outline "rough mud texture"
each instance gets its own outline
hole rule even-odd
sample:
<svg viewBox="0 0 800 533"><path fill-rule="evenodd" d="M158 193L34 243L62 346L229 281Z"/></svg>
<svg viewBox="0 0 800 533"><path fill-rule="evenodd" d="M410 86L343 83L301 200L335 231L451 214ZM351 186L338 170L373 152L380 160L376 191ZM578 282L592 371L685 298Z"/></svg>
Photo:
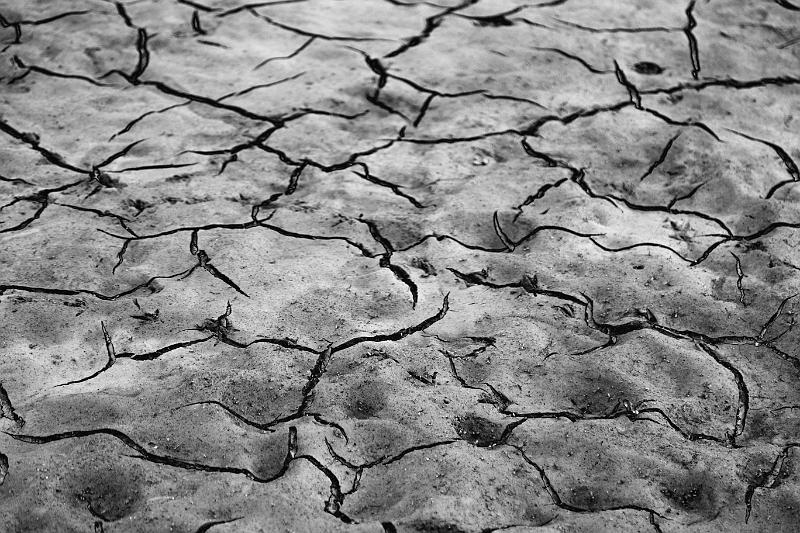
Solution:
<svg viewBox="0 0 800 533"><path fill-rule="evenodd" d="M246 4L232 1L0 1L0 349L0 531L249 531L470 532L509 531L796 531L800 522L800 328L794 328L800 288L800 149L800 4L789 1L556 0L532 5L510 0L288 0Z"/></svg>

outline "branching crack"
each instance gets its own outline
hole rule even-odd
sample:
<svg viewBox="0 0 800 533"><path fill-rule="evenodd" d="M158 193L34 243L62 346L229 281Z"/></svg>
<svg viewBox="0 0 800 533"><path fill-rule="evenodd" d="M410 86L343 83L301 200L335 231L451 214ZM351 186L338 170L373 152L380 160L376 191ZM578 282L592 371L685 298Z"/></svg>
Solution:
<svg viewBox="0 0 800 533"><path fill-rule="evenodd" d="M756 490L764 488L769 489L777 488L781 483L784 477L788 475L786 467L786 460L794 448L800 447L800 443L790 443L785 445L774 461L772 467L769 471L763 472L751 483L747 487L745 494L745 503L746 507L745 514L745 524L749 521L752 510L752 501L755 494Z"/></svg>

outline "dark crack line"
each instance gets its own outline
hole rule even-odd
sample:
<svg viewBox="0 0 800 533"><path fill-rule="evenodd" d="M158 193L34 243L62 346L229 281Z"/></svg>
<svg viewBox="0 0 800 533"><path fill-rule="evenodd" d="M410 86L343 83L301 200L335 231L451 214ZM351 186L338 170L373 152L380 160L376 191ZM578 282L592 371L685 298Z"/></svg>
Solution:
<svg viewBox="0 0 800 533"><path fill-rule="evenodd" d="M17 67L26 71L26 75L30 72L35 72L46 76L64 79L73 79L83 81L99 87L108 87L109 85L105 84L86 76L75 74L68 74L55 71L42 67L34 65L29 65L17 56L13 56L13 60ZM24 75L13 80L9 84L14 83L24 77Z"/></svg>
<svg viewBox="0 0 800 533"><path fill-rule="evenodd" d="M332 354L345 350L362 343L367 342L378 342L397 341L415 333L422 331L428 328L445 317L449 309L449 295L445 295L441 307L437 313L427 318L418 324L398 330L392 333L383 334L379 334L371 336L361 336L350 339L331 348Z"/></svg>
<svg viewBox="0 0 800 533"><path fill-rule="evenodd" d="M526 154L536 159L543 161L548 167L561 168L570 171L570 176L569 180L574 183L589 197L595 199L599 199L609 203L614 207L620 209L611 195L602 195L595 193L585 180L586 176L585 169L577 168L564 161L555 158L545 153L536 150L527 142L527 137L523 137L521 144ZM540 189L534 195L528 196L524 202L515 207L517 214L514 219L514 222L522 213L522 208L533 203L534 201L543 197L550 188L554 188L559 186L565 181L559 180L558 182L540 187Z"/></svg>
<svg viewBox="0 0 800 533"><path fill-rule="evenodd" d="M327 165L305 158L301 161L295 161L289 155L282 151L266 144L261 140L257 139L248 143L246 147L254 147L278 156L282 162L294 168L284 194L291 195L296 191L300 175L306 167L315 168L325 173L330 173L349 169L356 166L368 173L368 166L364 163L357 160L362 157L368 156L387 149L403 139L405 135L405 126L399 130L397 137L390 139L382 144L377 145L358 152L351 153L346 160Z"/></svg>
<svg viewBox="0 0 800 533"><path fill-rule="evenodd" d="M213 265L211 264L211 260L205 250L199 249L197 243L199 230L193 230L191 234L190 245L190 252L197 257L197 264L194 268L200 267L204 269L214 277L218 279L245 297L250 298L250 296L241 289L235 282Z"/></svg>
<svg viewBox="0 0 800 533"><path fill-rule="evenodd" d="M547 109L547 107L534 100L527 98L520 97L507 95L498 95L491 93L487 91L480 91L479 96L489 99L500 100L513 101L517 102L526 103L545 110Z"/></svg>
<svg viewBox="0 0 800 533"><path fill-rule="evenodd" d="M461 439L449 439L440 441L413 446L406 449L392 456L382 458L379 464L386 466L399 461L408 455L414 452L436 448L442 446L446 446L457 442L461 442Z"/></svg>
<svg viewBox="0 0 800 533"><path fill-rule="evenodd" d="M363 168L363 173L352 171L355 174L361 178L374 184L390 189L392 193L405 199L415 207L419 209L423 209L430 206L424 205L415 198L402 190L404 186L385 180L371 174L365 165Z"/></svg>
<svg viewBox="0 0 800 533"><path fill-rule="evenodd" d="M82 10L78 11L70 11L61 13L37 20L26 20L24 19L13 22L7 22L3 24L3 27L8 27L4 24L15 24L36 26L50 23L63 18L74 16L78 16L91 13L91 10Z"/></svg>
<svg viewBox="0 0 800 533"><path fill-rule="evenodd" d="M274 5L290 4L306 2L308 0L274 0L272 1L260 2L244 4L218 13L216 16L220 18L227 17L243 11L250 11L258 8L271 6Z"/></svg>
<svg viewBox="0 0 800 533"><path fill-rule="evenodd" d="M510 243L517 247L531 239L541 232L546 231L556 231L566 233L581 238L585 238L598 248L609 253L621 253L640 248L656 248L666 250L691 266L699 264L706 260L713 251L721 245L735 239L736 236L732 237L723 235L722 239L709 246L701 255L694 259L687 258L676 250L664 244L649 242L642 242L616 248L610 247L598 242L595 238L605 234L587 233L582 233L563 226L538 226L519 239ZM481 251L489 253L508 253L508 248L504 246L500 248L490 248L465 242L453 236L445 234L427 234L415 242L395 251L402 252L410 250L424 243L431 238L438 241L449 240L467 249ZM664 208L658 207L654 210L661 210ZM738 240L747 240L739 236Z"/></svg>
<svg viewBox="0 0 800 533"><path fill-rule="evenodd" d="M508 18L510 16L518 13L528 8L528 5L521 5L514 8L498 13L491 15L478 16L472 15L466 15L456 12L453 14L457 17L473 21L476 25L493 27L510 26L514 25L514 21Z"/></svg>
<svg viewBox="0 0 800 533"><path fill-rule="evenodd" d="M764 324L758 334L755 340L757 344L758 343L763 342L766 334L769 329L774 323L782 314L786 304L792 299L798 295L796 294L787 297L783 299L776 310Z"/></svg>
<svg viewBox="0 0 800 533"><path fill-rule="evenodd" d="M328 41L372 42L379 41L387 41L390 39L355 36L337 36L322 34L299 28L280 22L271 17L257 11L253 8L248 8L248 11L254 16L273 26L290 32L299 35L309 38L313 37Z"/></svg>
<svg viewBox="0 0 800 533"><path fill-rule="evenodd" d="M287 60L293 58L299 54L314 42L317 38L316 36L312 36L306 41L298 48L289 55L285 56L272 57L264 60L254 67L252 70L257 70L274 61Z"/></svg>
<svg viewBox="0 0 800 533"><path fill-rule="evenodd" d="M767 77L750 80L740 80L732 78L718 79L706 79L700 82L681 83L670 87L646 89L640 91L641 94L663 94L668 95L690 90L701 91L710 88L729 88L737 90L743 90L773 86L783 86L800 84L800 78L787 76L781 76L777 77Z"/></svg>
<svg viewBox="0 0 800 533"><path fill-rule="evenodd" d="M214 335L196 339L175 343L168 345L153 351L141 353L124 352L116 355L117 358L128 358L135 361L147 361L154 360L167 353L199 344L201 344L216 338Z"/></svg>
<svg viewBox="0 0 800 533"><path fill-rule="evenodd" d="M764 199L770 199L777 191L785 186L790 184L797 183L798 180L793 179L789 179L780 182L771 187Z"/></svg>
<svg viewBox="0 0 800 533"><path fill-rule="evenodd" d="M516 288L520 288L531 294L536 295L540 294L552 297L585 307L588 305L586 300L581 298L561 291L548 289L539 286L538 279L535 283L532 279L526 280L524 275L522 281L502 284L487 281L481 272L477 273L464 273L452 268L448 268L455 276L465 283L468 287L472 285L480 285L495 289Z"/></svg>
<svg viewBox="0 0 800 533"><path fill-rule="evenodd" d="M368 230L375 241L383 247L384 253L379 256L379 267L390 270L396 279L407 286L411 295L412 303L412 309L416 308L418 300L418 288L408 272L401 267L391 262L391 258L395 251L393 246L381 233L375 222L359 217L357 221L367 226Z"/></svg>
<svg viewBox="0 0 800 533"><path fill-rule="evenodd" d="M330 455L339 463L349 469L354 471L352 484L350 489L343 494L347 496L354 494L359 488L364 470L376 465L384 458L380 458L374 462L361 465L356 465L350 462L342 456L338 454L331 444L329 440L325 437L326 446Z"/></svg>
<svg viewBox="0 0 800 533"><path fill-rule="evenodd" d="M146 170L165 169L173 169L189 167L197 165L197 163L184 163L180 164L156 164L144 165L113 170L108 170L108 173L120 173L142 171Z"/></svg>
<svg viewBox="0 0 800 533"><path fill-rule="evenodd" d="M558 290L547 289L539 286L538 281L525 275L520 281L508 283L495 283L487 280L483 273L464 273L452 268L447 269L468 286L478 285L496 289L521 289L533 296L544 295L584 307L584 321L587 327L608 336L608 342L602 346L593 348L576 355L583 355L613 345L618 337L632 332L648 329L672 338L690 340L699 348L732 374L738 390L738 406L733 430L726 433L726 438L729 446L736 447L735 439L743 433L749 405L749 394L743 374L731 363L722 357L713 346L720 344L747 344L758 347L763 345L790 362L800 372L800 359L791 356L776 348L773 343L776 339L764 340L765 333L782 312L787 302L796 295L791 296L783 300L776 311L765 324L757 337L745 336L734 336L712 337L706 334L690 330L678 330L658 323L657 318L650 312L641 316L641 320L612 324L598 322L594 317L594 301L587 295L582 292L580 297Z"/></svg>
<svg viewBox="0 0 800 533"><path fill-rule="evenodd" d="M480 531L480 533L495 533L503 531L510 529L523 528L533 528L546 527L557 519L558 515L557 514L542 522L534 524L535 523L514 523L501 526L491 527L485 528Z"/></svg>
<svg viewBox="0 0 800 533"><path fill-rule="evenodd" d="M578 55L567 52L558 48L540 47L534 47L532 49L554 53L566 58L577 62L580 64L590 72L596 74L608 74L613 73L613 71L604 69L599 69L593 66Z"/></svg>
<svg viewBox="0 0 800 533"><path fill-rule="evenodd" d="M259 337L251 341L243 343L232 339L224 335L217 335L216 337L218 341L231 346L242 349L247 348L253 345L262 344L268 344L284 348L297 350L316 354L320 352L313 348L302 345L297 343L296 340L289 338L279 338Z"/></svg>
<svg viewBox="0 0 800 533"><path fill-rule="evenodd" d="M102 75L101 79L117 74L133 87L151 87L164 94L180 98L230 112L252 120L263 122L269 122L277 125L281 122L276 118L257 114L241 107L225 103L213 98L188 92L171 86L161 81L139 79L118 69L113 69ZM104 86L95 80L81 76L68 75L32 66L25 66L29 69L37 68L39 72L52 76L81 79L96 85Z"/></svg>
<svg viewBox="0 0 800 533"><path fill-rule="evenodd" d="M448 98L459 98L474 95L489 99L512 101L526 103L543 109L547 107L532 99L510 95L498 95L482 89L452 93L445 93L423 86L416 82L406 78L389 73L388 68L383 65L379 59L370 56L362 50L350 46L346 47L362 55L372 72L378 76L376 87L372 92L367 94L366 98L369 102L391 114L399 116L408 122L412 123L414 127L418 127L428 110L435 97ZM414 120L380 100L380 93L389 78L396 80L409 86L415 90L427 95L419 109Z"/></svg>
<svg viewBox="0 0 800 533"><path fill-rule="evenodd" d="M418 34L405 39L402 45L384 56L386 58L396 57L421 44L430 37L433 32L439 27L447 16L477 3L480 0L466 0L461 3L447 8L440 12L427 18L423 30Z"/></svg>
<svg viewBox="0 0 800 533"><path fill-rule="evenodd" d="M742 269L741 262L740 258L736 254L731 251L730 253L734 258L736 263L737 281L737 288L739 292L739 296L740 303L744 306L746 306L745 291L743 287L743 279L745 275Z"/></svg>
<svg viewBox="0 0 800 533"><path fill-rule="evenodd" d="M323 375L326 371L332 355L331 346L328 346L325 350L320 353L318 357L307 381L302 390L302 399L297 411L297 416L301 416L305 415L313 402L314 398L315 389Z"/></svg>
<svg viewBox="0 0 800 533"><path fill-rule="evenodd" d="M648 212L661 212L676 215L680 215L696 217L715 224L719 226L725 233L724 237L729 238L733 237L733 234L729 227L720 219L702 212L675 208L674 205L679 202L690 198L701 188L705 185L705 181L695 186L686 193L682 195L674 197L666 206L642 204L636 204L625 198L617 195L611 194L605 195L606 197L621 203L630 209L635 211Z"/></svg>
<svg viewBox="0 0 800 533"><path fill-rule="evenodd" d="M660 408L649 407L632 411L635 417L627 416L633 421L653 421L643 415L652 414L650 413L658 414L666 422L669 427L681 435L685 439L690 442L703 441L715 443L727 447L731 445L727 438L720 438L708 434L688 431L679 426Z"/></svg>
<svg viewBox="0 0 800 533"><path fill-rule="evenodd" d="M129 122L119 131L111 136L109 142L118 136L128 132L139 122L148 116L162 113L180 107L189 105L192 101L186 101L186 102L175 104L156 110L146 112Z"/></svg>
<svg viewBox="0 0 800 533"><path fill-rule="evenodd" d="M308 240L333 241L341 241L354 248L365 257L372 258L376 256L363 245L347 237L337 236L321 236L296 232L266 223L272 215L261 219L253 218L249 222L239 223L214 223L201 226L174 228L151 234L139 235L134 237L122 236L99 230L103 233L126 242L149 240L185 232L198 232L218 229L233 230L246 230L256 228L263 228L287 237ZM258 204L253 208L256 215L262 204ZM284 193L275 193L281 195Z"/></svg>
<svg viewBox="0 0 800 533"><path fill-rule="evenodd" d="M508 252L513 252L516 247L515 243L510 239L503 229L501 225L499 220L498 211L493 212L493 228L497 237L502 243Z"/></svg>
<svg viewBox="0 0 800 533"><path fill-rule="evenodd" d="M10 45L21 44L22 35L21 22L11 22L6 19L1 13L0 15L0 27L5 28L13 27L14 33L14 40ZM5 51L5 48L2 50Z"/></svg>
<svg viewBox="0 0 800 533"><path fill-rule="evenodd" d="M728 129L730 132L755 142L768 146L776 153L783 163L791 179L786 181L783 181L771 187L764 199L769 199L782 187L787 184L800 181L800 171L797 164L784 148L778 145L769 141L748 135L739 131Z"/></svg>
<svg viewBox="0 0 800 533"><path fill-rule="evenodd" d="M67 184L47 189L43 189L29 195L16 197L10 202L0 207L0 211L17 203L22 202L29 202L38 204L39 206L34 213L24 220L13 226L0 230L0 234L5 233L9 233L22 230L26 228L35 221L39 219L46 209L51 204L50 195L54 193L64 192L85 182L85 180L79 180L79 181L68 183ZM3 291L0 287L0 295Z"/></svg>
<svg viewBox="0 0 800 533"><path fill-rule="evenodd" d="M194 10L192 14L191 22L191 26L196 35L206 35L207 33L202 27L200 18L198 10Z"/></svg>
<svg viewBox="0 0 800 533"><path fill-rule="evenodd" d="M450 235L444 234L429 234L422 237L415 242L395 251L398 252L404 252L412 249L424 243L430 239L434 239L438 241L448 240L454 242L467 249L481 251L491 253L508 253L508 248L504 246L501 248L490 248L478 245L470 244ZM567 233L578 237L587 238L591 240L596 236L599 236L603 234L581 233L565 227L545 225L547 226L538 226L516 241L510 239L510 244L516 248L536 236L538 233L546 231L555 231ZM596 245L602 249L602 246L594 241L592 241ZM658 246L664 246L647 243L647 245Z"/></svg>
<svg viewBox="0 0 800 533"><path fill-rule="evenodd" d="M562 509L578 513L590 513L629 510L647 512L652 525L655 516L665 519L663 515L652 509L634 504L624 505L598 509L588 509L575 506L563 501L546 474L545 470L527 456L521 446L510 444L506 441L510 436L511 430L525 422L525 420L519 420L508 425L499 440L490 446L482 446L488 448L497 448L501 446L507 446L516 450L527 464L534 467L539 475L544 489L548 494L555 505ZM419 451L428 450L461 442L468 442L463 439L449 439L413 446L408 448L392 456L385 456L369 463L357 465L349 461L336 452L327 440L328 451L339 463L356 472L356 477L351 492L357 490L363 471L378 466L388 466L399 461L409 454Z"/></svg>
<svg viewBox="0 0 800 533"><path fill-rule="evenodd" d="M738 241L752 241L766 236L779 229L788 228L795 229L800 228L800 222L792 222L778 221L769 224L761 229L750 234L740 235L734 235L729 237L729 240Z"/></svg>
<svg viewBox="0 0 800 533"><path fill-rule="evenodd" d="M795 45L799 43L800 43L800 36L799 36L787 40L780 44L775 47L779 49L784 49Z"/></svg>
<svg viewBox="0 0 800 533"><path fill-rule="evenodd" d="M135 29L137 28L133 22L126 9L124 5L118 1L114 1L113 3L120 17L123 21L127 27Z"/></svg>
<svg viewBox="0 0 800 533"><path fill-rule="evenodd" d="M441 308L436 314L415 325L398 330L392 333L358 337L353 338L334 346L330 345L321 352L308 348L302 348L306 351L316 353L318 357L302 390L302 398L300 404L295 412L289 415L276 418L267 423L259 423L247 419L223 404L213 400L197 402L188 405L205 404L212 404L220 407L239 420L258 429L266 430L278 424L299 419L305 416L312 416L309 411L314 399L315 389L325 372L334 354L365 342L376 342L397 341L415 333L422 331L444 318L449 308L448 303L448 297L446 294ZM247 344L233 343L236 347L246 347L259 340ZM343 429L336 424L326 423L336 428L346 435ZM223 335L218 335L217 338L224 341L228 339ZM226 314L219 318L226 318ZM298 347L296 344L290 347Z"/></svg>
<svg viewBox="0 0 800 533"><path fill-rule="evenodd" d="M774 461L771 469L767 472L763 472L751 483L747 487L745 494L745 503L746 507L745 514L745 524L749 521L752 509L752 500L757 489L773 489L778 487L782 482L782 478L788 475L789 467L786 466L786 461L793 448L800 447L800 443L793 443L786 444Z"/></svg>
<svg viewBox="0 0 800 533"><path fill-rule="evenodd" d="M514 130L508 130L504 133L514 132L523 136L537 136L539 131L543 126L553 122L558 122L566 126L579 119L585 118L608 112L614 113L633 104L629 100L608 105L589 108L580 109L564 116L554 115L548 115L538 118L520 131Z"/></svg>
<svg viewBox="0 0 800 533"><path fill-rule="evenodd" d="M206 522L199 527L196 531L196 533L206 533L212 528L218 525L226 524L235 522L245 517L237 517L232 519L222 520L218 520Z"/></svg>
<svg viewBox="0 0 800 533"><path fill-rule="evenodd" d="M604 113L614 113L633 104L628 100L623 102L579 110L565 116L551 115L540 117L528 125L520 129L511 128L503 130L486 132L478 135L433 139L405 138L401 142L420 144L451 144L476 141L499 136L511 135L524 136L536 136L541 128L549 123L556 122L567 125L579 119L593 116ZM753 80L721 79L705 80L701 82L680 84L670 87L639 90L639 95L666 94L673 94L689 90L699 91L713 87L724 87L740 90L773 86L795 85L800 84L800 78L786 76L761 78ZM718 141L722 142L710 127L700 122L692 121L678 121L650 108L643 108L644 111L669 124L678 126L695 127L702 129L714 137ZM421 91L431 93L414 82L390 73L389 77L402 81ZM472 95L481 91L471 91ZM462 97L467 93L457 95Z"/></svg>
<svg viewBox="0 0 800 533"><path fill-rule="evenodd" d="M125 240L119 250L117 254L117 261L112 268L112 275L114 275L118 267L121 266L124 260L125 253L126 253L131 241Z"/></svg>
<svg viewBox="0 0 800 533"><path fill-rule="evenodd" d="M408 123L412 122L410 118L405 114L379 99L378 93L377 91L372 93L367 93L365 97L368 102L373 105L385 111L390 114L398 116Z"/></svg>
<svg viewBox="0 0 800 533"><path fill-rule="evenodd" d="M222 281L237 292L250 299L250 296L246 293L232 280L213 265L208 262L209 260L206 256L199 256L200 265L214 277ZM201 258L205 257L205 259Z"/></svg>
<svg viewBox="0 0 800 533"><path fill-rule="evenodd" d="M421 93L428 95L423 103L413 124L416 127L420 123L422 118L427 111L434 97L447 98L460 98L472 96L478 96L489 99L513 101L527 103L542 109L548 109L544 105L532 99L510 95L497 95L485 89L479 89L457 92L444 92L424 86L419 83L408 78L391 73L386 68L382 66L378 60L372 58L362 51L355 50L363 55L374 72L379 75L379 88L382 88L381 80L392 79L402 83ZM380 65L380 71L374 68L374 64Z"/></svg>
<svg viewBox="0 0 800 533"><path fill-rule="evenodd" d="M328 478L330 485L330 494L324 505L324 511L338 519L345 524L356 524L357 522L341 511L341 506L343 505L345 496L341 490L341 483L331 470L322 464L319 460L312 456L308 455L301 455L296 459L304 459L310 463L319 471Z"/></svg>
<svg viewBox="0 0 800 533"><path fill-rule="evenodd" d="M736 447L736 438L740 436L744 431L747 416L749 408L749 392L742 373L731 363L722 357L718 351L709 345L698 340L695 344L704 352L713 358L718 364L726 369L733 375L738 391L738 403L734 428L730 431L726 432L726 437L731 447Z"/></svg>
<svg viewBox="0 0 800 533"><path fill-rule="evenodd" d="M219 9L213 8L203 4L190 0L176 0L176 2L193 8L197 10L209 13L215 12Z"/></svg>
<svg viewBox="0 0 800 533"><path fill-rule="evenodd" d="M704 123L699 121L689 120L683 121L674 119L662 113L651 108L643 107L641 110L671 125L698 128L706 132L719 142L723 142L719 137L709 126Z"/></svg>
<svg viewBox="0 0 800 533"><path fill-rule="evenodd" d="M625 87L628 93L631 104L638 110L642 110L642 104L640 95L637 87L631 82L630 82L622 69L616 60L613 60L616 77L619 83Z"/></svg>
<svg viewBox="0 0 800 533"><path fill-rule="evenodd" d="M136 84L138 83L140 78L144 73L149 63L149 51L147 47L148 39L148 35L145 28L137 28L137 39L136 46L138 57L138 62L129 76L129 79Z"/></svg>
<svg viewBox="0 0 800 533"><path fill-rule="evenodd" d="M41 445L64 440L77 439L98 436L111 436L140 455L133 457L157 464L161 464L184 470L199 471L210 473L222 473L242 475L254 482L261 483L269 483L280 478L288 471L289 465L296 455L297 447L297 432L295 427L290 427L288 452L281 468L277 473L269 477L261 477L247 468L209 465L204 463L189 461L165 455L158 455L149 451L126 434L119 430L108 428L103 428L88 430L79 430L41 436L5 433L12 438L22 442Z"/></svg>
<svg viewBox="0 0 800 533"><path fill-rule="evenodd" d="M107 362L101 369L86 377L56 385L58 387L70 385L85 382L98 376L113 366L116 361L116 354L113 342L106 328L105 324L101 320L101 326L107 353Z"/></svg>
<svg viewBox="0 0 800 533"><path fill-rule="evenodd" d="M36 184L27 180L20 178L10 178L0 175L0 181L1 181L17 185L25 185L33 187L36 187Z"/></svg>
<svg viewBox="0 0 800 533"><path fill-rule="evenodd" d="M246 417L232 408L221 402L216 400L201 400L182 405L172 410L177 410L200 405L211 405L219 407L231 416L245 425L261 431L272 433L276 426L289 422L294 422L306 418L310 418L321 425L333 428L348 442L348 437L346 432L343 427L339 424L326 419L321 414L312 412L307 412L303 414L296 412L286 416L279 415L267 422L259 422Z"/></svg>
<svg viewBox="0 0 800 533"><path fill-rule="evenodd" d="M663 519L665 517L656 511L646 507L635 505L626 505L609 507L598 509L589 509L575 506L563 501L559 494L553 486L544 469L527 455L521 446L509 444L507 445L516 450L520 455L524 461L535 469L539 475L544 489L550 497L554 505L560 508L571 512L580 513L589 513L628 510L647 512L650 517L654 515Z"/></svg>
<svg viewBox="0 0 800 533"><path fill-rule="evenodd" d="M129 144L117 152L109 156L104 160L100 163L94 166L93 169L101 169L105 167L118 159L127 155L130 151L132 149L144 141L146 139L141 139L136 141Z"/></svg>
<svg viewBox="0 0 800 533"><path fill-rule="evenodd" d="M566 178L562 178L552 183L547 183L539 187L539 188L534 194L530 195L520 204L513 209L517 212L512 221L516 222L519 217L523 214L523 208L534 204L536 200L543 198L550 189L559 187L569 180Z"/></svg>
<svg viewBox="0 0 800 533"><path fill-rule="evenodd" d="M45 148L40 145L38 135L29 133L24 133L16 129L4 120L0 118L0 130L16 140L25 144L37 152L45 159L49 162L61 168L82 174L89 174L90 170L74 166L70 164L60 155Z"/></svg>
<svg viewBox="0 0 800 533"><path fill-rule="evenodd" d="M800 7L797 6L793 4L787 0L773 0L775 3L784 8L788 10L796 11L800 11Z"/></svg>
<svg viewBox="0 0 800 533"><path fill-rule="evenodd" d="M505 415L520 418L539 420L544 419L566 419L573 423L584 421L606 421L625 418L633 422L648 422L660 424L657 420L650 419L645 415L656 414L666 422L668 426L686 440L690 442L705 441L726 447L730 447L728 440L703 433L699 433L686 430L677 425L662 409L655 407L640 407L644 404L653 400L644 400L634 407L629 400L620 401L607 413L578 413L570 411L521 412L505 409L500 412Z"/></svg>
<svg viewBox="0 0 800 533"><path fill-rule="evenodd" d="M262 423L249 419L223 403L216 400L205 400L188 403L177 408L174 410L200 405L213 405L221 408L231 416L247 426L263 431L272 432L276 431L272 428L277 424L281 417L277 417L270 422ZM293 420L300 418L299 416L293 418Z"/></svg>
<svg viewBox="0 0 800 533"><path fill-rule="evenodd" d="M418 111L417 115L413 121L413 125L415 128L419 126L434 99L438 95L434 94L429 94L423 102Z"/></svg>
<svg viewBox="0 0 800 533"><path fill-rule="evenodd" d="M188 92L171 86L161 81L151 80L142 80L134 77L118 69L114 69L105 74L103 78L116 74L123 78L126 82L135 87L142 86L151 87L162 93L233 113L246 118L257 121L264 122L276 123L275 118L261 115L235 105L225 103L213 98Z"/></svg>
<svg viewBox="0 0 800 533"><path fill-rule="evenodd" d="M341 490L341 484L333 472L314 457L309 455L298 455L297 430L295 426L289 426L287 453L278 472L269 477L262 477L245 468L222 466L215 466L183 460L168 456L162 456L151 453L120 431L112 429L103 429L84 431L76 431L60 434L45 436L34 436L9 434L12 438L26 442L40 444L66 439L87 437L97 435L107 435L112 436L140 454L133 457L159 464L165 464L170 466L187 470L196 470L214 473L226 473L242 475L255 482L265 484L280 479L287 473L292 462L301 459L308 462L329 479L330 483L330 496L326 501L324 507L325 512L331 514L344 523L356 523L340 510L345 496Z"/></svg>
<svg viewBox="0 0 800 533"><path fill-rule="evenodd" d="M640 177L640 181L642 181L652 174L660 165L664 163L674 143L678 138L681 134L680 130L678 133L671 137L663 148L658 158L652 162L644 174Z"/></svg>
<svg viewBox="0 0 800 533"><path fill-rule="evenodd" d="M701 69L697 40L693 32L694 29L697 25L693 12L695 6L696 0L690 0L685 11L687 19L687 24L683 27L683 31L685 34L688 41L689 47L690 58L692 66L691 74L694 79L698 80L698 75Z"/></svg>
<svg viewBox="0 0 800 533"><path fill-rule="evenodd" d="M84 294L92 296L100 300L107 301L113 301L132 294L144 288L150 287L154 282L160 279L174 279L182 276L185 277L193 273L197 266L193 266L183 271L174 274L163 276L153 276L146 281L140 284L115 294L104 294L93 290L83 289L67 289L40 287L15 284L0 284L0 296L4 295L6 291L15 291L44 294L48 294L72 296Z"/></svg>
<svg viewBox="0 0 800 533"><path fill-rule="evenodd" d="M592 33L642 33L665 32L678 32L683 31L683 28L656 26L648 27L610 27L600 28L583 25L556 17L551 17L559 23L571 28Z"/></svg>

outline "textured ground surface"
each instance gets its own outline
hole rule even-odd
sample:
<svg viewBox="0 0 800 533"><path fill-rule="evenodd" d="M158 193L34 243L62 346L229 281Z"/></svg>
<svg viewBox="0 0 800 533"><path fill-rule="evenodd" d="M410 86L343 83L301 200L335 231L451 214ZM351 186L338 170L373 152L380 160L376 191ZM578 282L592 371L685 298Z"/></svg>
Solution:
<svg viewBox="0 0 800 533"><path fill-rule="evenodd" d="M557 0L536 5L514 1L296 0L243 4L232 1L0 1L0 9L0 458L0 531L436 531L796 531L800 522L800 328L793 329L800 292L800 170L800 5L786 1Z"/></svg>

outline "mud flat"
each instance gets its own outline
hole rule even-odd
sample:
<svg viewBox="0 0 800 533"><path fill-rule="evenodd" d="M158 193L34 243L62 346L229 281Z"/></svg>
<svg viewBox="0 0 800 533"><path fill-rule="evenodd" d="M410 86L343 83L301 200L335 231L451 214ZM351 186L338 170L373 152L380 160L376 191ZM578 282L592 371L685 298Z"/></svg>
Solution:
<svg viewBox="0 0 800 533"><path fill-rule="evenodd" d="M0 530L12 532L255 532L796 531L800 522L800 330L795 323L800 297L800 169L800 4L784 0L745 2L435 0L133 1L38 1L0 1L0 521Z"/></svg>

